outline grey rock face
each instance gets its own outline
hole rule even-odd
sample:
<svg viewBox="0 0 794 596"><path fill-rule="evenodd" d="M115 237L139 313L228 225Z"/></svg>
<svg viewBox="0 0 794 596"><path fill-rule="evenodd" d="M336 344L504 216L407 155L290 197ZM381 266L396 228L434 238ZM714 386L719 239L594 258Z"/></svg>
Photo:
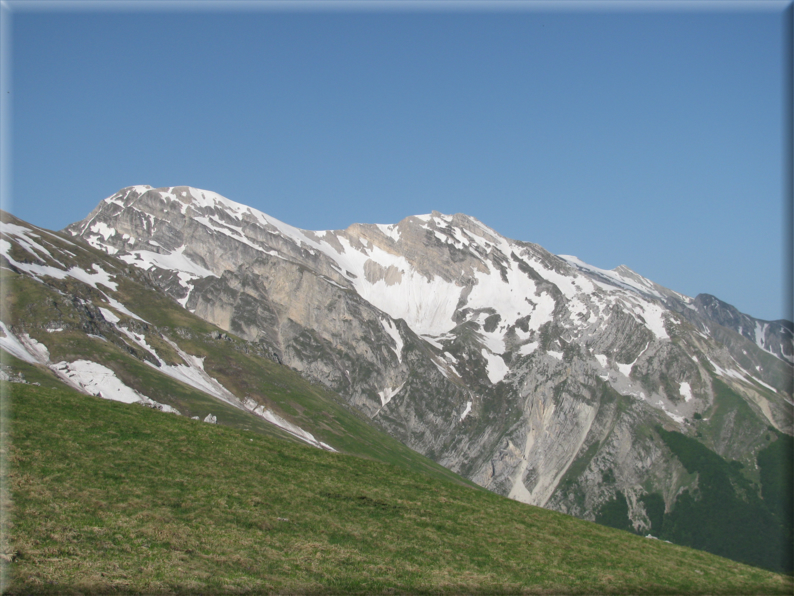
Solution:
<svg viewBox="0 0 794 596"><path fill-rule="evenodd" d="M758 321L707 295L693 299L662 287L622 266L606 272L571 257L558 257L533 244L507 239L475 219L461 214L412 216L394 225L353 225L344 231L302 231L215 194L186 187L166 188L130 187L104 200L87 218L66 230L148 272L149 277L187 309L228 331L261 344L281 362L334 389L378 425L409 446L500 494L590 519L619 490L626 494L635 528L649 527L640 496L659 491L669 505L693 481L653 430L658 425L694 436L722 455L752 465L766 425L792 433L791 323Z"/></svg>
<svg viewBox="0 0 794 596"><path fill-rule="evenodd" d="M763 321L739 312L736 308L708 294L699 294L695 298L693 303L698 313L711 322L731 330L754 342L764 350L773 354L779 358L790 363L794 363L794 353L792 353L792 337L794 337L794 326L792 322L783 320L771 321Z"/></svg>

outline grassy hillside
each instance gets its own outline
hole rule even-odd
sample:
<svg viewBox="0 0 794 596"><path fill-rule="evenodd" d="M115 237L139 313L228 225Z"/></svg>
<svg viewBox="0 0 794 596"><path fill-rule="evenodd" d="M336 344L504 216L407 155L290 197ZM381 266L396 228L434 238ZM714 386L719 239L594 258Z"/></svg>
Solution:
<svg viewBox="0 0 794 596"><path fill-rule="evenodd" d="M792 594L792 579L694 550L645 538L526 505L486 492L371 459L332 453L250 431L216 425L53 388L3 383L3 444L13 504L3 503L10 543L2 546L7 594L62 593L519 593Z"/></svg>

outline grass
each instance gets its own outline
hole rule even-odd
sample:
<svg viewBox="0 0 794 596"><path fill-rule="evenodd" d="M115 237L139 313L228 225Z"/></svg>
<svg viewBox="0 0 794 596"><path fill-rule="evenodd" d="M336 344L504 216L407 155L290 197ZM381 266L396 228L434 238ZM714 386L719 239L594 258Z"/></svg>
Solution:
<svg viewBox="0 0 794 596"><path fill-rule="evenodd" d="M698 551L636 536L393 465L364 458L327 452L257 433L197 422L185 418L51 388L3 383L3 446L12 501L3 503L8 543L5 547L6 594L159 593L509 594L792 594L792 579Z"/></svg>

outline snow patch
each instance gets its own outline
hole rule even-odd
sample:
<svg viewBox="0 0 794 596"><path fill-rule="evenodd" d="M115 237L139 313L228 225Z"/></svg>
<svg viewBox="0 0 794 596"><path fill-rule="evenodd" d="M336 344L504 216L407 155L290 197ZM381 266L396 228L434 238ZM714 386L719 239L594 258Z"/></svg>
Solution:
<svg viewBox="0 0 794 596"><path fill-rule="evenodd" d="M106 299L109 305L118 312L135 319L148 324L148 322L135 314L128 309L121 303L114 298L110 297L103 293L104 298Z"/></svg>
<svg viewBox="0 0 794 596"><path fill-rule="evenodd" d="M501 381L502 381L509 371L509 367L505 363L503 359L500 355L492 353L485 348L482 348L481 352L487 363L487 374L489 379L492 384L496 384Z"/></svg>
<svg viewBox="0 0 794 596"><path fill-rule="evenodd" d="M472 407L473 402L470 399L467 403L465 408L463 412L460 417L460 421L462 422L467 416L470 412Z"/></svg>
<svg viewBox="0 0 794 596"><path fill-rule="evenodd" d="M660 399L657 403L665 414L669 417L675 421L680 424L684 424L685 418L681 416L667 410L663 402Z"/></svg>
<svg viewBox="0 0 794 596"><path fill-rule="evenodd" d="M593 287L589 280L583 279L577 280L572 276L562 274L546 267L538 260L534 258L529 261L530 266L534 269L545 279L557 286L558 288L568 300L574 299L579 291L585 291L585 293L592 293ZM578 280L581 288L576 285Z"/></svg>
<svg viewBox="0 0 794 596"><path fill-rule="evenodd" d="M679 389L680 395L684 398L685 402L688 402L693 398L690 385L688 382L680 382Z"/></svg>
<svg viewBox="0 0 794 596"><path fill-rule="evenodd" d="M645 321L645 326L653 332L657 339L670 339L665 328L664 308L660 305L647 302L643 302L641 307L643 317Z"/></svg>
<svg viewBox="0 0 794 596"><path fill-rule="evenodd" d="M431 361L445 378L450 379L450 376L448 370L441 364L443 363L438 362L436 358L432 358ZM445 365L451 368L452 367L448 364Z"/></svg>
<svg viewBox="0 0 794 596"><path fill-rule="evenodd" d="M724 369L715 363L709 358L707 358L708 362L714 367L716 374L721 376L734 378L740 380L745 380L745 377L740 372L730 369Z"/></svg>
<svg viewBox="0 0 794 596"><path fill-rule="evenodd" d="M37 260L40 260L44 254L62 267L66 267L56 259L48 249L36 240L43 241L41 234L27 228L13 224L0 222L0 232L14 237L17 243ZM39 231L52 235L45 230L39 230ZM3 254L8 250L4 245ZM8 244L9 249L11 244Z"/></svg>
<svg viewBox="0 0 794 596"><path fill-rule="evenodd" d="M382 233L396 242L400 241L400 231L396 224L387 225L381 224L375 224Z"/></svg>
<svg viewBox="0 0 794 596"><path fill-rule="evenodd" d="M443 345L439 342L438 338L435 338L429 335L422 335L422 339L424 340L435 347L441 350L445 349L444 348Z"/></svg>
<svg viewBox="0 0 794 596"><path fill-rule="evenodd" d="M436 276L429 278L415 270L404 257L391 254L377 247L373 247L368 251L363 251L352 246L346 237L338 239L344 251L340 254L328 244L320 245L320 249L337 263L342 270L354 273L356 277L351 281L360 296L395 319L403 318L418 335L440 335L452 329L456 325L452 318L463 288ZM370 283L364 272L369 260L387 270L392 267L400 272L401 279L399 283L389 283L383 278Z"/></svg>
<svg viewBox="0 0 794 596"><path fill-rule="evenodd" d="M51 367L58 375L66 378L83 389L89 394L104 398L127 403L146 402L151 400L146 396L136 391L119 380L114 371L96 362L85 360L79 360L72 362L58 362Z"/></svg>
<svg viewBox="0 0 794 596"><path fill-rule="evenodd" d="M105 320L111 323L116 323L120 321L120 318L110 311L105 308L99 307L100 312Z"/></svg>
<svg viewBox="0 0 794 596"><path fill-rule="evenodd" d="M89 229L93 232L101 235L104 239L106 241L111 237L117 233L115 229L102 222L95 222Z"/></svg>
<svg viewBox="0 0 794 596"><path fill-rule="evenodd" d="M765 336L767 325L756 321L756 326L754 331L755 339L755 343L762 349L766 350L765 345Z"/></svg>
<svg viewBox="0 0 794 596"><path fill-rule="evenodd" d="M200 358L186 353L174 342L164 336L161 338L174 349L186 364L182 365L169 365L158 356L153 348L145 341L145 337L131 332L124 327L120 327L121 330L143 347L152 353L158 360L160 364L159 370L169 376L186 384L226 402L239 407L239 400L219 382L204 371L204 357ZM151 367L155 366L147 362Z"/></svg>
<svg viewBox="0 0 794 596"><path fill-rule="evenodd" d="M650 341L635 359L632 363L626 364L616 363L616 365L619 370L624 376L629 377L632 369L638 360L650 346Z"/></svg>
<svg viewBox="0 0 794 596"><path fill-rule="evenodd" d="M534 352L539 346L539 342L531 342L520 346L519 351L520 355L528 355Z"/></svg>

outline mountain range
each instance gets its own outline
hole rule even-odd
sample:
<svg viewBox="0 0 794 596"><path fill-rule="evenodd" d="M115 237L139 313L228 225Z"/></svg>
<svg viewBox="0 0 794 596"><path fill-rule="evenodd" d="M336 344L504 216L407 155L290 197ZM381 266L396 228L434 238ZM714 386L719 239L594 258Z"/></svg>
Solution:
<svg viewBox="0 0 794 596"><path fill-rule="evenodd" d="M88 216L56 234L3 215L3 270L14 278L0 345L13 359L2 373L8 378L35 377L34 367L81 391L228 424L249 425L320 448L416 462L403 445L437 463L420 464L435 474L457 473L462 479L518 501L685 544L777 570L791 570L791 466L787 448L794 433L792 322L758 320L707 294L688 298L623 267L603 271L572 256L555 256L536 244L509 239L469 215L416 215L390 225L358 224L336 231L303 231L212 192L186 187L133 186L104 199ZM303 383L315 401L299 404L290 395L290 383ZM759 523L781 538L751 537Z"/></svg>

